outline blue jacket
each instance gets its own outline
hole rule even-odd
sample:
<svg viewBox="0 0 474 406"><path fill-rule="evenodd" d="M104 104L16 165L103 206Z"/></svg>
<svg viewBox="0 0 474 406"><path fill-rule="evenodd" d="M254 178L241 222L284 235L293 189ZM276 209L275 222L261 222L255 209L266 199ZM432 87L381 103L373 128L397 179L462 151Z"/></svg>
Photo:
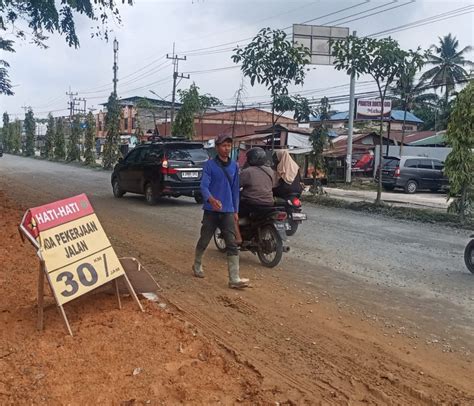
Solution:
<svg viewBox="0 0 474 406"><path fill-rule="evenodd" d="M220 212L225 213L237 213L239 209L239 172L237 163L234 161L230 161L230 164L221 168L219 163L217 162L215 158L207 161L204 166L201 184L201 192L204 202L203 209L209 211L213 211L212 207L208 201L209 197L211 196L218 200L220 200L222 204L222 208ZM228 174L233 185L229 185L229 181L222 169L224 169Z"/></svg>

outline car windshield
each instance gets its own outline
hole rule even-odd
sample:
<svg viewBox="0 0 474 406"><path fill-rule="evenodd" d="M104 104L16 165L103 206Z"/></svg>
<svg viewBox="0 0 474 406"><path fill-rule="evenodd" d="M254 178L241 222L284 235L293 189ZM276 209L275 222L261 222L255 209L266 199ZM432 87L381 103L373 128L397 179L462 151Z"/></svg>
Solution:
<svg viewBox="0 0 474 406"><path fill-rule="evenodd" d="M383 163L383 167L386 168L395 168L399 166L399 164L400 160L396 158L384 158Z"/></svg>
<svg viewBox="0 0 474 406"><path fill-rule="evenodd" d="M190 161L194 162L199 161L206 161L209 157L207 153L203 148L198 147L196 148L188 147L186 148L173 148L166 151L167 158L170 160L181 161Z"/></svg>

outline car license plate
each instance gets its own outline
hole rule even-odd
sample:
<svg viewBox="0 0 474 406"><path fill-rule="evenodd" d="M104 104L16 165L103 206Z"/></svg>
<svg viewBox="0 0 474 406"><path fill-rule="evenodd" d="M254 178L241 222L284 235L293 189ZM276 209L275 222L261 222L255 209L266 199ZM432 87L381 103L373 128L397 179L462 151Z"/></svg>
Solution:
<svg viewBox="0 0 474 406"><path fill-rule="evenodd" d="M185 171L181 172L181 177L184 178L197 178L199 177L199 173L197 172L183 172Z"/></svg>

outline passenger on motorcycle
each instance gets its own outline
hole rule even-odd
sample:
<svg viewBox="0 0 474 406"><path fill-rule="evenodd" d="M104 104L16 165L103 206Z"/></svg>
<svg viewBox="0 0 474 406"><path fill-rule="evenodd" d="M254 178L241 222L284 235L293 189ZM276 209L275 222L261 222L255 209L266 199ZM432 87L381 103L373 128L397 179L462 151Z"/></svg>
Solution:
<svg viewBox="0 0 474 406"><path fill-rule="evenodd" d="M265 151L259 147L253 147L246 153L248 166L241 171L240 178L241 193L240 196L240 217L244 217L249 215L249 213L265 209L274 206L273 192L273 188L276 184L276 177L275 173L270 167L265 164L267 160Z"/></svg>
<svg viewBox="0 0 474 406"><path fill-rule="evenodd" d="M289 195L294 194L300 195L303 189L301 183L301 179L298 165L292 158L287 149L282 149L280 150L276 150L273 156L273 162L276 167L277 180L277 184L273 191L274 196L285 198Z"/></svg>

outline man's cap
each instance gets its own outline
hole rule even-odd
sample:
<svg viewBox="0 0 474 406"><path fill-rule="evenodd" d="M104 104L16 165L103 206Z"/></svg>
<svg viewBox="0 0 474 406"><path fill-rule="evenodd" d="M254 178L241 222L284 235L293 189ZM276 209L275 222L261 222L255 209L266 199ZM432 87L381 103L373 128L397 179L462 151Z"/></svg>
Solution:
<svg viewBox="0 0 474 406"><path fill-rule="evenodd" d="M226 134L219 134L215 140L215 144L218 145L224 143L225 141L229 141L232 142L232 137L230 135Z"/></svg>

